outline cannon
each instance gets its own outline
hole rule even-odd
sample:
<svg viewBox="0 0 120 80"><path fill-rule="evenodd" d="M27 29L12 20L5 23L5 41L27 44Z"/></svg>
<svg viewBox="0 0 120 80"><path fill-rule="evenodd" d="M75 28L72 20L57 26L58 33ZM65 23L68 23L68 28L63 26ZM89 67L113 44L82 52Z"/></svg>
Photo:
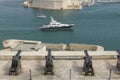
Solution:
<svg viewBox="0 0 120 80"><path fill-rule="evenodd" d="M120 50L118 48L117 53L118 53L117 58L117 65L116 66L120 72Z"/></svg>
<svg viewBox="0 0 120 80"><path fill-rule="evenodd" d="M10 68L9 69L9 75L19 75L21 71L21 63L20 59L21 61L21 56L20 55L22 51L20 50L19 49L16 55L12 57L12 63Z"/></svg>
<svg viewBox="0 0 120 80"><path fill-rule="evenodd" d="M92 57L90 57L86 49L84 52L85 53L84 62L83 69L85 73L85 77L86 75L90 75L93 76L94 74L94 70L92 64L92 59L91 61Z"/></svg>
<svg viewBox="0 0 120 80"><path fill-rule="evenodd" d="M54 65L53 67L53 56L51 54L51 50L48 50L48 55L44 58L46 58L45 70L44 74L47 75L48 74L52 74L50 75L54 74L53 69Z"/></svg>

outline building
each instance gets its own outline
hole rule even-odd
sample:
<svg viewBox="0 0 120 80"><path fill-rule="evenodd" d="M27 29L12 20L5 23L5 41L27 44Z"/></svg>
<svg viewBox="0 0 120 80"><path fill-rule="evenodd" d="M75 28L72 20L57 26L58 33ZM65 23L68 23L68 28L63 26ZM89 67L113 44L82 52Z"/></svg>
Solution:
<svg viewBox="0 0 120 80"><path fill-rule="evenodd" d="M94 2L120 2L120 0L97 0Z"/></svg>
<svg viewBox="0 0 120 80"><path fill-rule="evenodd" d="M27 5L29 7L35 8L39 8L50 9L82 9L82 0L28 0L30 1L26 1L28 2ZM22 4L25 5L27 4L23 4L25 3L25 2Z"/></svg>

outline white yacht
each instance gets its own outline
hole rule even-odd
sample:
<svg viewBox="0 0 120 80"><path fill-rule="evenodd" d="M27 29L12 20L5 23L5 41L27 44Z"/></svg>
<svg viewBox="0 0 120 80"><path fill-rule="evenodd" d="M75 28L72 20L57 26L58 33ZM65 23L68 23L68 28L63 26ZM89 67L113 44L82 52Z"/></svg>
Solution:
<svg viewBox="0 0 120 80"><path fill-rule="evenodd" d="M46 24L39 28L42 30L54 30L65 29L69 29L75 25L73 24L63 24L59 22L58 22L55 20L54 19L51 15L51 22L48 23L50 24Z"/></svg>

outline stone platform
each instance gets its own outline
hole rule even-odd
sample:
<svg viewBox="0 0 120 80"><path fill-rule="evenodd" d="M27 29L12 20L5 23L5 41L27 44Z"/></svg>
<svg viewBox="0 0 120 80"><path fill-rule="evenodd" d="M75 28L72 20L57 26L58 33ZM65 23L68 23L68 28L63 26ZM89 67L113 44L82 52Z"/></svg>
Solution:
<svg viewBox="0 0 120 80"><path fill-rule="evenodd" d="M64 61L64 59L67 60L65 59L69 60L75 58L79 60L79 59L83 59L83 58L85 54L84 55L84 51L52 51L51 54L58 59L59 57L59 59L63 59ZM39 60L44 59L48 52L46 51L22 51L21 55L23 60ZM92 59L116 59L118 53L115 51L88 51L89 55L92 56ZM13 58L11 57L17 53L17 51L7 51L1 50L0 53L0 60L9 60Z"/></svg>
<svg viewBox="0 0 120 80"><path fill-rule="evenodd" d="M8 73L9 68L11 65L11 60L0 60L0 80L29 80L29 69L31 69L32 73L32 80L108 80L109 76L109 70L112 69L112 73L111 80L120 80L120 74L117 73L116 64L116 60L114 59L109 59L105 60L93 60L93 67L95 72L95 76L84 76L83 70L82 66L83 68L83 62L85 61L81 60L53 60L54 66L54 75L46 75L42 74L44 73L45 60L21 60L22 68L22 73L20 75L16 76L9 76ZM70 75L70 69L71 71L71 78Z"/></svg>
<svg viewBox="0 0 120 80"><path fill-rule="evenodd" d="M18 51L1 50L0 53L0 80L29 80L30 76L29 72L30 68L32 72L32 80L109 80L109 76L110 70L111 68L112 72L111 80L120 80L120 74L118 74L118 71L116 67L117 59L117 54L119 54L115 51L88 51L88 53L91 57L92 55L93 67L95 72L95 76L84 76L83 69L83 65L84 61L83 58L85 54L84 55L84 51L52 51L51 53L53 57L54 55L53 65L54 63L54 75L44 75L45 60L45 56L46 56L48 52L46 51L22 51L21 55L22 59L21 61L22 67L22 72L20 75L16 76L9 76L8 73L9 69L11 65L11 60L13 55L14 56L17 52ZM70 69L71 71L71 78L70 75Z"/></svg>

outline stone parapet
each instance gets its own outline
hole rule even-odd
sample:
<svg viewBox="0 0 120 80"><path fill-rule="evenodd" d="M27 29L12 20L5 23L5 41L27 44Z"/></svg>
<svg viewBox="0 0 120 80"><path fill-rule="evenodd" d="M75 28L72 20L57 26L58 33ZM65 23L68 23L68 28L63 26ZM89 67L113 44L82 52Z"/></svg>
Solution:
<svg viewBox="0 0 120 80"><path fill-rule="evenodd" d="M64 60L65 59L71 60L76 59L74 60L79 59L77 60L82 59L83 59L85 55L84 52L85 51L53 51L51 52L52 56L54 56L55 59L59 59L57 58L62 59ZM101 59L116 59L117 58L117 54L119 54L115 51L88 51L88 54L93 57L91 58L96 60L97 58L98 60ZM22 51L21 56L22 56L22 60L41 60L45 59L45 55L46 56L48 52L46 51L36 51L38 52L34 51ZM13 56L18 52L16 51L0 51L0 60L8 60L12 59L12 55Z"/></svg>
<svg viewBox="0 0 120 80"><path fill-rule="evenodd" d="M97 51L104 51L104 48L102 46L94 45L81 44L77 44L71 43L69 46L69 50L74 50L72 51L77 50L79 51L80 49L81 51L84 50Z"/></svg>
<svg viewBox="0 0 120 80"><path fill-rule="evenodd" d="M62 50L65 50L67 46L67 45L62 43L58 44L46 43L42 43L42 45L45 45L47 50L50 49L55 51L56 50L60 50L58 51Z"/></svg>
<svg viewBox="0 0 120 80"><path fill-rule="evenodd" d="M9 40L5 40L1 43L3 43L3 47L5 48L9 48L12 49L16 47L21 44L33 44L40 45L41 43L41 41L35 41L27 40L23 40L11 39L7 39Z"/></svg>

